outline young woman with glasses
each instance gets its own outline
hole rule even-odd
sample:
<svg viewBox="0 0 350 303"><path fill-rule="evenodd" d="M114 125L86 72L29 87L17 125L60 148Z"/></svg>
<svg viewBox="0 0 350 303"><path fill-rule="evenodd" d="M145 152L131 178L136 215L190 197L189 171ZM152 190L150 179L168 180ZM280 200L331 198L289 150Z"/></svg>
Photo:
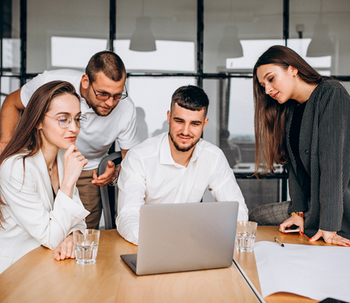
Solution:
<svg viewBox="0 0 350 303"><path fill-rule="evenodd" d="M322 238L326 243L344 246L350 246L350 96L342 84L328 77L323 77L300 57L297 53L285 46L273 46L260 56L253 70L253 80L255 103L255 120L256 162L257 168L262 163L266 170L273 171L273 163L285 165L289 175L289 193L291 198L290 202L275 203L261 206L251 211L250 220L256 221L262 225L280 225L280 231L285 232L289 227L296 225L299 229L300 234L305 233L311 242Z"/></svg>
<svg viewBox="0 0 350 303"><path fill-rule="evenodd" d="M0 196L1 200L0 213L1 217L0 238L0 273L22 256L40 245L47 247L54 250L54 259L59 260L75 257L72 238L72 231L86 229L84 219L89 213L82 205L75 184L87 162L75 145L75 141L85 120L80 111L80 99L71 83L60 81L54 81L43 85L35 92L24 111L14 135L0 157Z"/></svg>

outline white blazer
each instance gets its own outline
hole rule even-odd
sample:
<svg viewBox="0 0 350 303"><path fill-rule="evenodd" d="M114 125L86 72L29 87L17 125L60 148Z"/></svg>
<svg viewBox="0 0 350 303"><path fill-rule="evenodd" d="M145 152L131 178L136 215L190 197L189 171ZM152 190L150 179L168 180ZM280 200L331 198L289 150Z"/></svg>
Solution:
<svg viewBox="0 0 350 303"><path fill-rule="evenodd" d="M13 156L5 160L0 167L0 192L2 200L6 205L1 207L5 222L0 230L0 273L21 257L30 251L42 245L51 249L55 249L73 230L82 230L86 228L84 219L89 213L84 207L79 197L78 189L74 186L73 196L73 200L60 190L59 190L54 201L52 188L45 160L41 149L35 156L26 158L25 163L25 171L23 165L23 154ZM63 177L63 155L66 150L60 150L57 157L59 179L60 185Z"/></svg>

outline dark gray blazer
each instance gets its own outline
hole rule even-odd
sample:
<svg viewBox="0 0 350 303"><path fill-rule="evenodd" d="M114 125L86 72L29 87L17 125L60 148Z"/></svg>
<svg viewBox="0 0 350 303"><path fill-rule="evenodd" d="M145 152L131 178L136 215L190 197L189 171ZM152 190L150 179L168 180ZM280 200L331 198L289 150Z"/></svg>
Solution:
<svg viewBox="0 0 350 303"><path fill-rule="evenodd" d="M288 212L308 211L308 215L305 219L305 234L311 237L320 229L328 231L336 231L343 237L350 238L350 107L350 96L340 82L332 80L325 80L314 90L306 104L301 124L299 146L300 157L305 169L304 172L297 168L290 144L290 132L294 106L291 109L286 122L286 143L290 161L286 166L289 173L289 189L292 202Z"/></svg>

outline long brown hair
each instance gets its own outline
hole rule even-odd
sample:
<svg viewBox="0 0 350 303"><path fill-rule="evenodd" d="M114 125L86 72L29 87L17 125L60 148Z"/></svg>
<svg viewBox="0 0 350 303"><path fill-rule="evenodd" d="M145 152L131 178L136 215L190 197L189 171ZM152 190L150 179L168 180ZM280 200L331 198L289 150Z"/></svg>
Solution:
<svg viewBox="0 0 350 303"><path fill-rule="evenodd" d="M40 130L37 129L37 125L42 122L46 114L51 107L51 101L57 97L66 94L74 95L80 102L80 99L75 90L73 85L64 81L53 81L43 85L35 91L23 113L18 125L11 139L0 156L0 166L4 160L12 156L20 153L24 153L23 160L23 164L25 168L25 158L34 155L42 148L42 139L40 134ZM4 219L0 209L0 227ZM2 201L0 196L0 204L4 204L4 201Z"/></svg>
<svg viewBox="0 0 350 303"><path fill-rule="evenodd" d="M271 47L260 56L255 65L253 71L253 83L255 110L254 122L255 130L255 151L256 175L261 163L265 174L269 169L272 173L274 171L273 164L276 163L284 165L289 161L285 146L285 126L286 120L291 104L290 102L280 104L275 100L265 93L265 89L260 84L257 77L257 71L258 67L268 64L275 64L286 70L291 66L298 70L298 75L305 83L319 84L322 80L322 76L294 51L287 47L275 45Z"/></svg>

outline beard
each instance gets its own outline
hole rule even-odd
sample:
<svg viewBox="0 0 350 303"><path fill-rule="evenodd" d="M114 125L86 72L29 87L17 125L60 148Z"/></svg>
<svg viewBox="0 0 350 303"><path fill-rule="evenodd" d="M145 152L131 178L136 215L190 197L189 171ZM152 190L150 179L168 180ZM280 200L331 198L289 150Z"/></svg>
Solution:
<svg viewBox="0 0 350 303"><path fill-rule="evenodd" d="M181 147L174 139L171 133L169 131L169 136L175 147L178 151L182 152L186 152L193 148L198 142L200 138L199 138L194 142L188 146ZM182 134L181 134L181 135L185 136Z"/></svg>
<svg viewBox="0 0 350 303"><path fill-rule="evenodd" d="M103 117L108 116L115 108L118 105L119 101L115 106L111 107L110 106L110 111L106 112L102 112L102 113L98 110L98 106L91 101L89 93L88 92L87 98L86 96L85 100L89 107L93 109L93 110L96 114L97 115Z"/></svg>
<svg viewBox="0 0 350 303"><path fill-rule="evenodd" d="M90 105L93 110L96 114L96 115L104 117L109 115L113 110L116 106L112 107L111 107L109 112L104 112L102 113L98 111L98 108L93 105Z"/></svg>

